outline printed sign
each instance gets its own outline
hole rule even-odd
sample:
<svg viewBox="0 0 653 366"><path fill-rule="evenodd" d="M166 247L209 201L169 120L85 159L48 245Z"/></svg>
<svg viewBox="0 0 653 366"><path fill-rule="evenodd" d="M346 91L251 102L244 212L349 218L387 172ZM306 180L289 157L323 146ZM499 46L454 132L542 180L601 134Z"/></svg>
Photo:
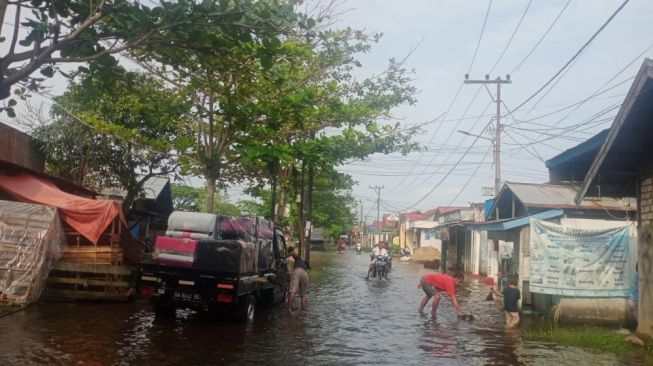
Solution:
<svg viewBox="0 0 653 366"><path fill-rule="evenodd" d="M531 218L530 249L530 291L534 293L569 296L604 297L627 297L630 289L630 254L631 226L626 224L622 227L610 229L591 229L579 227L567 227Z"/></svg>
<svg viewBox="0 0 653 366"><path fill-rule="evenodd" d="M397 214L393 213L389 215L388 215L386 219L388 221L397 221L399 220L399 216Z"/></svg>
<svg viewBox="0 0 653 366"><path fill-rule="evenodd" d="M482 196L485 196L494 197L495 193L495 188L493 187L481 187L482 191Z"/></svg>

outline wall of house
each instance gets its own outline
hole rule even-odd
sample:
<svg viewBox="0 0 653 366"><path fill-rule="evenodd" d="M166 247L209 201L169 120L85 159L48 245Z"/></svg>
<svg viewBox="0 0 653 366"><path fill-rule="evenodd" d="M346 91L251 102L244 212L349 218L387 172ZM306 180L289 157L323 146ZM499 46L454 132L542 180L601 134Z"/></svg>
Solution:
<svg viewBox="0 0 653 366"><path fill-rule="evenodd" d="M637 332L644 336L653 337L653 171L648 171L649 175L640 180L640 193L638 199L639 217L638 264L639 292L638 323Z"/></svg>
<svg viewBox="0 0 653 366"><path fill-rule="evenodd" d="M34 145L30 136L0 122L0 159L38 171L42 172L44 167L44 156Z"/></svg>
<svg viewBox="0 0 653 366"><path fill-rule="evenodd" d="M437 237L435 230L423 229L425 230L420 230L419 237L419 247L432 247L438 249L440 252L441 250L442 241Z"/></svg>

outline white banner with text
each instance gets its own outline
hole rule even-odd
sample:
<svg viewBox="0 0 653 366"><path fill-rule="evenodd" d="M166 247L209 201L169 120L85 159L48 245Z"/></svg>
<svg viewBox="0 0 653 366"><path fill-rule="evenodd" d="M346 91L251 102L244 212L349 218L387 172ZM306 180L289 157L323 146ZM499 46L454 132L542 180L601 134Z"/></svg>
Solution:
<svg viewBox="0 0 653 366"><path fill-rule="evenodd" d="M621 227L597 229L584 226L567 227L536 219L530 219L530 275L529 290L534 293L568 296L593 297L627 297L630 287L631 269L634 265L631 261L631 251L636 246L635 228L634 223L625 223Z"/></svg>

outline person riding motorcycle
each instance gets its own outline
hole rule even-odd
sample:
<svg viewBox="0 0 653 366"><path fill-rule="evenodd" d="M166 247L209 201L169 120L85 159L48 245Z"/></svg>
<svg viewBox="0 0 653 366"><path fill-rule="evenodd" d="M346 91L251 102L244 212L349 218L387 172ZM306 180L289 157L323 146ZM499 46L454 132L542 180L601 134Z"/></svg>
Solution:
<svg viewBox="0 0 653 366"><path fill-rule="evenodd" d="M387 251L383 246L381 242L379 242L375 248L373 250L371 256L371 261L369 266L368 273L366 279L369 279L370 275L374 272L375 268L376 260L378 256L381 256L385 263L385 259L389 256ZM387 264L384 264L386 276L387 277L388 270L387 268Z"/></svg>
<svg viewBox="0 0 653 366"><path fill-rule="evenodd" d="M356 248L357 254L361 254L362 250L362 244L360 243L356 243Z"/></svg>
<svg viewBox="0 0 653 366"><path fill-rule="evenodd" d="M392 267L392 250L388 243L383 243L383 248L387 251L388 255L385 259L386 266L385 267L386 279L388 274Z"/></svg>

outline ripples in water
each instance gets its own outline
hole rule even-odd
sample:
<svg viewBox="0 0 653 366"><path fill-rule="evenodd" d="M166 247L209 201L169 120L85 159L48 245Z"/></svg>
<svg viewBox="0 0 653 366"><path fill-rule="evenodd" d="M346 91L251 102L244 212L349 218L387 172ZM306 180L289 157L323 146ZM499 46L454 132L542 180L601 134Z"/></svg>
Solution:
<svg viewBox="0 0 653 366"><path fill-rule="evenodd" d="M428 271L415 264L395 263L389 280L364 280L368 259L366 255L313 253L309 305L310 311L288 314L282 307L259 309L255 322L247 325L233 319L218 319L190 310L178 310L176 319L157 319L147 303L121 304L69 304L61 303L39 304L0 320L0 365L259 365L529 365L574 364L611 365L624 363L643 364L641 360L620 360L609 354L590 353L580 349L549 344L523 341L518 332L503 331L503 315L493 302L486 302L487 287L477 283L467 283L460 293L461 307L475 316L474 322L458 320L448 298L442 297L436 318L417 315L416 308L423 294L416 286L419 278Z"/></svg>

